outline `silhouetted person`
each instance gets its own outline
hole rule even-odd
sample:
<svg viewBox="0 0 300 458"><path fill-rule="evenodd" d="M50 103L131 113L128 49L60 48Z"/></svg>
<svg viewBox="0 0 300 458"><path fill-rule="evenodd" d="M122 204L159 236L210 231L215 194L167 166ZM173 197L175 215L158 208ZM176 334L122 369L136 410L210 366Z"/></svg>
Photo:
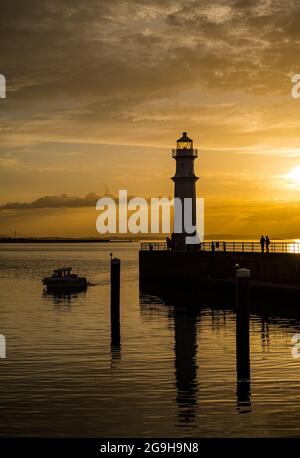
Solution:
<svg viewBox="0 0 300 458"><path fill-rule="evenodd" d="M215 250L215 246L214 242L211 242L211 251L214 252Z"/></svg>
<svg viewBox="0 0 300 458"><path fill-rule="evenodd" d="M265 239L266 247L266 252L269 253L269 246L271 242L268 236L267 235Z"/></svg>
<svg viewBox="0 0 300 458"><path fill-rule="evenodd" d="M170 238L168 236L166 239L167 245L167 249L170 250L172 249L172 242Z"/></svg>
<svg viewBox="0 0 300 458"><path fill-rule="evenodd" d="M261 252L264 253L264 249L266 240L263 235L261 235L260 242L261 248Z"/></svg>

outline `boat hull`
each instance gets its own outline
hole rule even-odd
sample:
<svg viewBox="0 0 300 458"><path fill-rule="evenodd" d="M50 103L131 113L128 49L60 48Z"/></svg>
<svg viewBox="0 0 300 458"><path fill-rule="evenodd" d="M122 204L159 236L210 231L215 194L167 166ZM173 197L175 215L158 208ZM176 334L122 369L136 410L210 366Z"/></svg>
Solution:
<svg viewBox="0 0 300 458"><path fill-rule="evenodd" d="M82 277L72 278L57 278L47 277L43 279L43 283L47 288L47 290L57 291L64 290L82 290L87 289L87 282L86 278Z"/></svg>

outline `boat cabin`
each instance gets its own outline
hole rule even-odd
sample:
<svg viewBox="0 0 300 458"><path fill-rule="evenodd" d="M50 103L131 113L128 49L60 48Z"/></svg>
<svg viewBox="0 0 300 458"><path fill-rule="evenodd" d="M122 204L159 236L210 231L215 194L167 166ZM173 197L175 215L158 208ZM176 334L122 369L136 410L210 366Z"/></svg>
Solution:
<svg viewBox="0 0 300 458"><path fill-rule="evenodd" d="M71 273L72 267L61 267L63 268L58 268L54 270L53 271L52 277L67 277L71 276Z"/></svg>

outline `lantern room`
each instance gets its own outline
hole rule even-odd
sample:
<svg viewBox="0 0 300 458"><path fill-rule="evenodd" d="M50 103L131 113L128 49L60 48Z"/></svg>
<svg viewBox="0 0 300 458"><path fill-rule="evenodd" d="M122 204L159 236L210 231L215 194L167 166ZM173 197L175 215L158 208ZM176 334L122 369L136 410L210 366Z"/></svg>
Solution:
<svg viewBox="0 0 300 458"><path fill-rule="evenodd" d="M188 137L186 132L183 132L183 133L182 137L177 140L177 148L172 150L172 155L174 158L181 157L192 157L196 158L197 156L197 149L193 149L193 141L192 139Z"/></svg>
<svg viewBox="0 0 300 458"><path fill-rule="evenodd" d="M183 134L181 138L177 140L177 150L192 149L193 149L193 140L188 137L186 132L183 132Z"/></svg>

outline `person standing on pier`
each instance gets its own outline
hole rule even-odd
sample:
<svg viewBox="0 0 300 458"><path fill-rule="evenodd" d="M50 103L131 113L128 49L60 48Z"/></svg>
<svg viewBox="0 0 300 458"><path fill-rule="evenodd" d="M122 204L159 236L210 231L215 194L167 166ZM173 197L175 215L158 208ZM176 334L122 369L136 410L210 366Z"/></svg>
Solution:
<svg viewBox="0 0 300 458"><path fill-rule="evenodd" d="M266 252L269 253L269 246L271 242L268 236L267 235L265 239L266 247Z"/></svg>
<svg viewBox="0 0 300 458"><path fill-rule="evenodd" d="M266 240L263 235L261 235L260 242L261 248L261 252L264 253L264 248Z"/></svg>

